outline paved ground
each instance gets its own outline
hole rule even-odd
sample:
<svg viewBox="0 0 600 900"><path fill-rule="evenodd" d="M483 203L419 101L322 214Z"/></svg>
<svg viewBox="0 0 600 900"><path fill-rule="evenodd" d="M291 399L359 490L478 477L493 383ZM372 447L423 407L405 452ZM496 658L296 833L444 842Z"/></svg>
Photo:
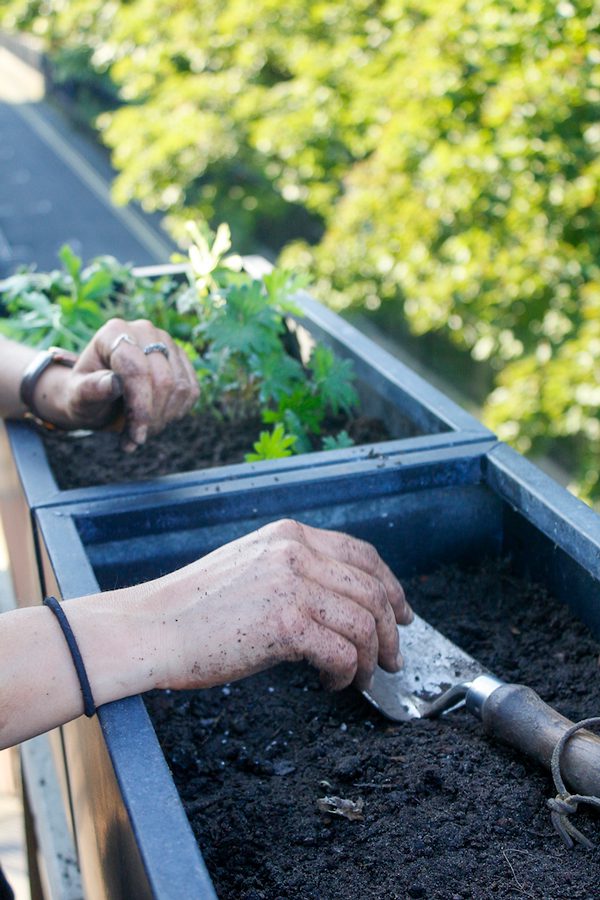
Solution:
<svg viewBox="0 0 600 900"><path fill-rule="evenodd" d="M85 261L99 254L110 253L122 260L142 264L166 262L173 248L167 236L160 233L157 222L130 208L115 208L110 197L111 170L106 157L87 136L73 128L57 109L44 101L42 77L0 45L0 277L5 276L22 264L35 264L40 270L58 266L57 251L67 241Z"/></svg>

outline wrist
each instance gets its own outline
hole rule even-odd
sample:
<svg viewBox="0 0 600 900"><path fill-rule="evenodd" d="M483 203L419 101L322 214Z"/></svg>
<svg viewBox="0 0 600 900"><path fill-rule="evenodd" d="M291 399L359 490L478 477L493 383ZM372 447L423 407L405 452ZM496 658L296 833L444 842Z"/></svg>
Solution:
<svg viewBox="0 0 600 900"><path fill-rule="evenodd" d="M77 361L76 355L58 348L49 348L33 358L25 370L20 385L20 398L29 414L41 424L50 427L68 428L71 424L65 406L65 400L67 396L67 379L71 376L69 371Z"/></svg>
<svg viewBox="0 0 600 900"><path fill-rule="evenodd" d="M53 364L48 366L37 380L31 396L32 401L29 405L29 409L34 419L46 427L68 430L72 425L66 410L65 404L68 388L69 370L66 366Z"/></svg>
<svg viewBox="0 0 600 900"><path fill-rule="evenodd" d="M159 671L160 648L155 639L158 629L142 585L75 599L65 602L65 612L77 640L97 707L111 701L141 693L158 686L161 679Z"/></svg>

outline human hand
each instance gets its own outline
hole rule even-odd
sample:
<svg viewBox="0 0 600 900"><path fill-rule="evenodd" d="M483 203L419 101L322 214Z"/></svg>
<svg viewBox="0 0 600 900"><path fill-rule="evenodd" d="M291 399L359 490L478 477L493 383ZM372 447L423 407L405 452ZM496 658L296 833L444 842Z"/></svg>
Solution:
<svg viewBox="0 0 600 900"><path fill-rule="evenodd" d="M353 682L365 688L377 663L394 672L399 666L397 623L408 623L413 617L400 585L372 546L344 534L318 529L283 519L229 544L176 572L145 584L67 600L63 607L78 644L96 706L156 688L201 688L241 678L284 660L307 660L320 670L323 682L330 688L343 688ZM0 747L12 745L70 720L83 713L82 687L60 627L47 607L33 606L2 614L0 669Z"/></svg>
<svg viewBox="0 0 600 900"><path fill-rule="evenodd" d="M368 687L377 663L390 672L402 667L396 623L407 624L413 619L401 585L371 545L341 533L321 530L290 520L280 520L224 546L195 563L140 588L153 614L155 632L147 642L160 649L156 686L178 689L205 687L238 679L285 660L307 660L320 670L323 684L335 690L355 682L360 688Z"/></svg>
<svg viewBox="0 0 600 900"><path fill-rule="evenodd" d="M36 388L36 406L48 420L62 427L100 429L110 425L122 427L124 450L131 451L143 444L148 436L161 432L169 422L183 417L191 408L199 396L198 382L192 366L186 355L167 333L146 320L126 321L113 318L99 330L84 350L72 369L54 365L45 371Z"/></svg>

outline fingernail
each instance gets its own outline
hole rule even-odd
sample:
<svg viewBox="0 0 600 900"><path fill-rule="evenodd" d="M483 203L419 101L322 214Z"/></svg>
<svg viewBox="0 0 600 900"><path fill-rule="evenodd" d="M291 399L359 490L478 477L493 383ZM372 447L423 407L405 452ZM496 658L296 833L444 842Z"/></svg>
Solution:
<svg viewBox="0 0 600 900"><path fill-rule="evenodd" d="M113 394L113 374L109 372L101 377L98 384L102 395L108 398L112 398Z"/></svg>
<svg viewBox="0 0 600 900"><path fill-rule="evenodd" d="M371 675L371 676L368 681L365 689L367 693L371 693L374 683L374 675Z"/></svg>
<svg viewBox="0 0 600 900"><path fill-rule="evenodd" d="M396 671L397 671L401 670L404 666L404 660L402 655L399 651L396 657Z"/></svg>
<svg viewBox="0 0 600 900"><path fill-rule="evenodd" d="M137 449L138 445L133 441L124 441L122 444L122 448L124 452L128 453L132 453Z"/></svg>
<svg viewBox="0 0 600 900"><path fill-rule="evenodd" d="M412 608L408 603L405 603L406 610L408 615L408 624L409 624L414 620L415 614Z"/></svg>
<svg viewBox="0 0 600 900"><path fill-rule="evenodd" d="M105 395L107 399L115 400L122 394L120 378L114 373L110 372L101 377L99 384L102 392Z"/></svg>
<svg viewBox="0 0 600 900"><path fill-rule="evenodd" d="M139 445L145 443L147 437L148 429L147 425L139 425L132 433L132 437L136 444Z"/></svg>
<svg viewBox="0 0 600 900"><path fill-rule="evenodd" d="M123 395L121 378L115 373L111 373L111 396L114 401Z"/></svg>

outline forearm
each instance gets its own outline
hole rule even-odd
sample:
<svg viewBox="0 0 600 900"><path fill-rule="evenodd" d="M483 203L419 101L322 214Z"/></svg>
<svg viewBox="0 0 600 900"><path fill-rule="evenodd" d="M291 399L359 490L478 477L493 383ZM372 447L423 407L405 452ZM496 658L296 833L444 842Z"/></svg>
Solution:
<svg viewBox="0 0 600 900"><path fill-rule="evenodd" d="M38 352L34 349L0 337L0 351L2 358L2 364L0 368L0 418L18 418L24 414L25 408L20 399L20 386L23 374L28 365Z"/></svg>
<svg viewBox="0 0 600 900"><path fill-rule="evenodd" d="M78 717L83 711L83 700L79 682L64 635L54 614L45 605L0 614L0 747L10 746ZM157 684L158 667L155 663L158 647L154 635L156 624L151 611L143 601L144 589L133 588L66 601L63 608L77 641L87 672L96 706L152 688Z"/></svg>

